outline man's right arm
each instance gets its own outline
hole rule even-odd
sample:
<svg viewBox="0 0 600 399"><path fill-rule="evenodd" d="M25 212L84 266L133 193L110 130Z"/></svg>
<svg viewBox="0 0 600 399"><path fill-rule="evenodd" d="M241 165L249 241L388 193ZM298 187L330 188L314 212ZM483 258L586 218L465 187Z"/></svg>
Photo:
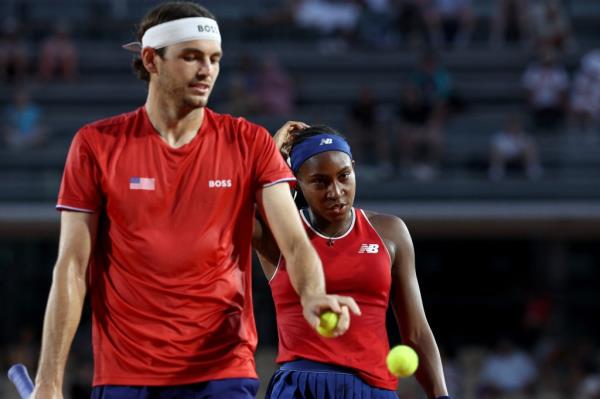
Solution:
<svg viewBox="0 0 600 399"><path fill-rule="evenodd" d="M53 273L53 279L48 300L44 321L41 353L35 383L36 387L30 399L63 399L62 389L65 367L72 341L80 321L86 290L86 277L87 267L95 240L98 221L98 214L64 211L61 214L61 229L58 256Z"/></svg>

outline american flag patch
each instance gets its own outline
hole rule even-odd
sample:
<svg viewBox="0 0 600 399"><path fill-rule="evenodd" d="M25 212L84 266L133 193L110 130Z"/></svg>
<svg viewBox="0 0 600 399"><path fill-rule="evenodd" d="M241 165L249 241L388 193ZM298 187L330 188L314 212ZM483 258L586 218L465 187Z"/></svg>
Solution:
<svg viewBox="0 0 600 399"><path fill-rule="evenodd" d="M155 179L153 178L137 177L131 177L129 181L129 186L130 190L148 190L152 191L155 190Z"/></svg>

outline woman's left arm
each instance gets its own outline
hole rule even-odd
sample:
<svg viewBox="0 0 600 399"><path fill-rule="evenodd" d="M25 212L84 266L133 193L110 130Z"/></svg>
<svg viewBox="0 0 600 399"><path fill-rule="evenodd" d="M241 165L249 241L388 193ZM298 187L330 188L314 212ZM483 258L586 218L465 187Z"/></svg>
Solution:
<svg viewBox="0 0 600 399"><path fill-rule="evenodd" d="M408 229L402 220L394 216L386 215L377 215L372 219L379 219L375 226L379 227L380 232L391 248L390 254L392 258L392 288L391 297L392 307L396 316L403 343L415 349L419 356L419 366L416 372L417 379L429 398L440 398L448 395L443 372L441 357L433 334L426 317L422 301L415 268L415 257L413 245Z"/></svg>

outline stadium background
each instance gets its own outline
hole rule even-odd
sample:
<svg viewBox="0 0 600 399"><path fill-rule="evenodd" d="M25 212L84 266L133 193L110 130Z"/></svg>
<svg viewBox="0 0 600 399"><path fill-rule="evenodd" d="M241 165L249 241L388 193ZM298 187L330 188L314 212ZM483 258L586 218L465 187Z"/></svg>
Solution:
<svg viewBox="0 0 600 399"><path fill-rule="evenodd" d="M415 242L418 275L428 318L443 352L450 392L456 398L492 398L482 375L499 343L510 340L534 366L535 372L522 391L507 393L502 397L551 398L599 398L600 281L600 133L594 125L587 136L571 130L568 115L551 129L538 129L533 121L521 76L541 51L533 37L525 35L520 42L497 43L491 39L498 0L472 0L473 25L472 40L434 47L436 58L451 77L452 95L441 129L444 138L440 159L424 171L404 163L395 151L401 134L397 110L403 88L408 85L424 52L433 42L424 35L405 35L396 14L399 2L389 9L368 9L366 5L386 2L364 2L352 24L330 33L316 25L303 27L287 2L274 0L209 0L201 2L217 15L224 38L222 70L209 106L218 111L240 114L274 132L287 119L329 124L350 135L365 150L358 162L358 206L395 214L406 220ZM133 109L144 102L146 87L131 74L131 55L120 48L120 44L133 40L133 26L155 1L143 0L114 1L10 0L1 2L3 54L11 44L23 46L28 63L21 77L13 66L1 77L0 104L2 111L0 162L0 364L5 371L10 363L21 361L35 369L44 309L57 250L58 216L53 207L68 145L74 133L83 123ZM490 139L512 114L522 118L539 151L543 174L527 177L520 168L510 168L502 180L488 171ZM569 43L553 52L571 77L570 93L583 56L599 46L600 1L573 0L561 3L572 32ZM256 319L261 337L257 357L263 381L271 374L277 341L272 303L267 284L255 264L254 274ZM65 391L70 398L83 398L90 381L89 318L85 314L69 361ZM40 112L40 141L14 146L7 128L14 96L25 91ZM66 29L76 49L76 73L45 75L40 66L49 60L41 48L58 25ZM365 89L373 94L377 134L362 135L353 130L352 105ZM412 378L400 381L401 398L423 398ZM0 397L11 398L16 395L6 379L0 379ZM375 149L380 138L386 140L391 166ZM391 322L390 339L396 344L400 339ZM336 0L335 5L362 4ZM269 105L260 102L270 96L275 99Z"/></svg>

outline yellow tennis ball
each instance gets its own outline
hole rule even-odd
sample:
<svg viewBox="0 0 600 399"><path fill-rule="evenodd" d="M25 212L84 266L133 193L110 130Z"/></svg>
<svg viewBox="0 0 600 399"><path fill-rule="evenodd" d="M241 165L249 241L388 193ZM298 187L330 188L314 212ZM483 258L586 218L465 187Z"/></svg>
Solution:
<svg viewBox="0 0 600 399"><path fill-rule="evenodd" d="M410 347L405 345L398 345L391 349L387 356L386 360L387 366L390 372L397 377L407 377L413 374L417 369L419 361L417 353Z"/></svg>
<svg viewBox="0 0 600 399"><path fill-rule="evenodd" d="M333 332L337 325L339 318L338 314L334 312L330 311L325 311L320 316L320 322L317 328L318 333L323 336L328 338L334 336Z"/></svg>

